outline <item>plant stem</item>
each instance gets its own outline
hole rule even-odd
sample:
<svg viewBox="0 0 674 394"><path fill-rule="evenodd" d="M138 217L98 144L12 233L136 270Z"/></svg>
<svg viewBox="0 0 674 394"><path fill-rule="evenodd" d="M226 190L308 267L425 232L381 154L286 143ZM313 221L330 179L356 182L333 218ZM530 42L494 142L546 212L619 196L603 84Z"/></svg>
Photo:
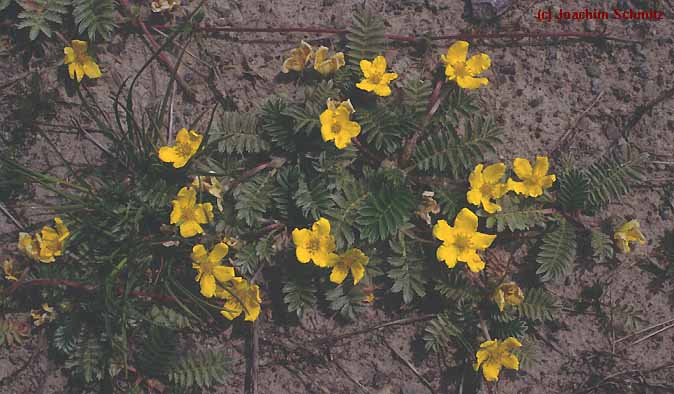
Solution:
<svg viewBox="0 0 674 394"><path fill-rule="evenodd" d="M229 191L233 190L241 183L249 178L250 178L267 168L271 167L274 168L280 168L284 164L286 160L282 158L274 158L267 162L260 164L253 168L246 171L237 179L232 182L229 186Z"/></svg>
<svg viewBox="0 0 674 394"><path fill-rule="evenodd" d="M441 101L440 96L441 89L444 83L443 78L437 81L429 101L429 106L428 111L422 123L412 136L406 143L400 158L399 167L404 168L408 161L409 161L413 154L419 139L428 125L433 115L437 110Z"/></svg>

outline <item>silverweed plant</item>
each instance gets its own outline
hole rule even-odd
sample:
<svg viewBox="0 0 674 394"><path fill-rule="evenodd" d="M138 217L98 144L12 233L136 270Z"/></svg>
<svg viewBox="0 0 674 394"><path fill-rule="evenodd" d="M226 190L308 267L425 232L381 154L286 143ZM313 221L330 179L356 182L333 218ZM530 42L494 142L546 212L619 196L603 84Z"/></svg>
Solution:
<svg viewBox="0 0 674 394"><path fill-rule="evenodd" d="M630 251L645 239L636 220L603 224L596 216L605 205L628 191L631 182L640 180L644 156L630 146L618 148L586 167L552 160L547 153L496 161L501 131L473 90L489 88L490 57L459 40L434 55L438 67L427 75L393 72L396 63L387 57L383 20L365 10L357 13L339 52L301 42L277 68L297 85L297 99L274 95L252 112L230 112L216 106L166 137L168 100L176 75L175 71L157 108L141 108L133 96L140 76L177 36L190 37L190 23L176 30L114 98L112 111L105 111L79 80L100 76L100 69L86 53L86 43L77 40L64 54L71 78L76 79L82 114L102 132L102 164L84 175L71 169L65 178L38 172L16 161L2 158L3 166L56 195L53 221L18 236L19 255L4 263L3 312L30 307L36 329L47 333L52 357L66 367L73 392L140 392L160 384L169 392L209 392L233 373L227 353L205 349L187 352L183 346L189 335L215 333L230 325L245 327L262 319L285 324L313 307L345 321L358 320L363 309L383 303L431 313L423 337L427 353L436 353L464 393L476 393L515 373L536 357L529 336L542 322L555 319L561 304L545 285L565 278L582 254L599 262ZM0 322L0 329L10 345L26 335L16 324ZM173 2L153 2L153 8L173 7Z"/></svg>

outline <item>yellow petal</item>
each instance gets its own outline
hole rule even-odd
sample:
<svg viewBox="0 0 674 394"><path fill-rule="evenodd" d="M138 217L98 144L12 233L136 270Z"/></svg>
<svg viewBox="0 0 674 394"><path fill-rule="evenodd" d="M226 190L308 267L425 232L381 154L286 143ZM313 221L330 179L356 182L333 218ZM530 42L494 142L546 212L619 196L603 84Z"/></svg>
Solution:
<svg viewBox="0 0 674 394"><path fill-rule="evenodd" d="M485 54L478 54L473 56L466 62L467 70L471 75L475 76L481 73L489 68L491 64L491 60L489 56Z"/></svg>
<svg viewBox="0 0 674 394"><path fill-rule="evenodd" d="M491 202L488 198L485 198L481 200L485 212L492 214L501 211L501 206L495 203Z"/></svg>
<svg viewBox="0 0 674 394"><path fill-rule="evenodd" d="M521 179L529 178L533 175L533 170L529 160L522 158L515 158L513 164L513 169L516 175Z"/></svg>
<svg viewBox="0 0 674 394"><path fill-rule="evenodd" d="M172 203L173 207L172 211L170 215L170 224L176 224L181 218L182 214L182 210L178 201L174 200Z"/></svg>
<svg viewBox="0 0 674 394"><path fill-rule="evenodd" d="M310 240L312 235L310 231L307 229L297 229L297 228L292 231L292 235L293 243L294 243L296 247L300 248L301 247L305 247L306 245Z"/></svg>
<svg viewBox="0 0 674 394"><path fill-rule="evenodd" d="M472 189L468 191L466 196L469 203L479 207L483 198L483 197L479 189Z"/></svg>
<svg viewBox="0 0 674 394"><path fill-rule="evenodd" d="M160 148L158 152L158 156L161 161L166 162L172 163L177 161L181 159L181 158L174 147L165 146Z"/></svg>
<svg viewBox="0 0 674 394"><path fill-rule="evenodd" d="M351 267L351 272L353 276L354 284L355 285L364 277L365 269L364 265L358 262L354 262Z"/></svg>
<svg viewBox="0 0 674 394"><path fill-rule="evenodd" d="M445 220L438 220L438 222L434 225L433 229L433 233L434 237L443 241L451 241L453 236L453 230L448 224Z"/></svg>
<svg viewBox="0 0 674 394"><path fill-rule="evenodd" d="M195 262L200 263L205 263L208 259L208 253L204 245L202 244L198 244L192 247L191 259Z"/></svg>
<svg viewBox="0 0 674 394"><path fill-rule="evenodd" d="M99 67L94 61L90 60L83 64L83 70L86 76L90 78L91 79L95 79L101 77L101 72Z"/></svg>
<svg viewBox="0 0 674 394"><path fill-rule="evenodd" d="M348 268L343 264L336 264L333 268L330 277L330 281L337 284L341 284L344 280L346 277L348 273Z"/></svg>
<svg viewBox="0 0 674 394"><path fill-rule="evenodd" d="M321 63L326 60L328 51L329 50L326 46L321 46L316 50L315 55L315 61L314 59L315 64L315 68L320 63Z"/></svg>
<svg viewBox="0 0 674 394"><path fill-rule="evenodd" d="M484 183L483 173L484 165L480 163L475 166L474 170L470 173L469 178L469 183L472 189L473 188L477 188L481 187ZM474 204L477 205L479 204Z"/></svg>
<svg viewBox="0 0 674 394"><path fill-rule="evenodd" d="M448 64L445 68L445 75L448 81L449 80L455 80L456 78L456 71L454 66Z"/></svg>
<svg viewBox="0 0 674 394"><path fill-rule="evenodd" d="M177 196L179 201L182 207L194 207L196 203L196 189L189 187L184 187L179 190Z"/></svg>
<svg viewBox="0 0 674 394"><path fill-rule="evenodd" d="M380 55L376 57L375 57L372 64L375 73L379 74L383 74L385 71L387 66L387 62L385 57Z"/></svg>
<svg viewBox="0 0 674 394"><path fill-rule="evenodd" d="M392 81L398 78L398 74L393 72L391 73L384 73L381 78L380 81L381 84L388 84Z"/></svg>
<svg viewBox="0 0 674 394"><path fill-rule="evenodd" d="M232 280L235 276L235 272L233 267L220 266L217 266L213 267L213 274L215 278L219 281L224 283L225 282Z"/></svg>
<svg viewBox="0 0 674 394"><path fill-rule="evenodd" d="M466 61L468 51L469 43L465 41L457 41L448 48L446 56L442 56L441 58L443 62L449 65L454 65L458 63Z"/></svg>
<svg viewBox="0 0 674 394"><path fill-rule="evenodd" d="M490 381L497 381L501 369L501 365L496 362L490 361L492 360L487 360L483 365L483 373L485 380Z"/></svg>
<svg viewBox="0 0 674 394"><path fill-rule="evenodd" d="M338 256L336 254L323 251L319 251L319 252L312 255L312 257L314 264L320 267L328 267L334 264L335 259L338 259Z"/></svg>
<svg viewBox="0 0 674 394"><path fill-rule="evenodd" d="M312 231L317 233L322 236L329 235L331 230L330 222L326 219L321 217L321 218L312 225Z"/></svg>
<svg viewBox="0 0 674 394"><path fill-rule="evenodd" d="M242 313L243 309L239 302L232 298L225 304L220 312L222 316L230 320L232 320L239 316Z"/></svg>
<svg viewBox="0 0 674 394"><path fill-rule="evenodd" d="M180 225L180 235L184 238L189 238L199 234L203 233L203 228L195 221L192 220L185 222Z"/></svg>
<svg viewBox="0 0 674 394"><path fill-rule="evenodd" d="M475 252L471 252L473 253L470 253L468 258L466 258L464 262L465 262L470 270L475 273L482 271L485 267L485 263Z"/></svg>
<svg viewBox="0 0 674 394"><path fill-rule="evenodd" d="M367 92L371 92L375 90L378 85L376 85L372 83L368 80L364 80L356 84L356 87Z"/></svg>
<svg viewBox="0 0 674 394"><path fill-rule="evenodd" d="M374 85L374 87L373 91L377 96L384 97L391 95L392 91L390 87L388 85L376 84L378 85Z"/></svg>
<svg viewBox="0 0 674 394"><path fill-rule="evenodd" d="M554 175L549 175L544 177L543 177L541 181L541 186L544 188L551 188L556 179L556 176Z"/></svg>
<svg viewBox="0 0 674 394"><path fill-rule="evenodd" d="M444 262L449 268L453 268L456 266L458 254L456 248L450 245L444 245L439 246L436 252L436 256L439 261Z"/></svg>
<svg viewBox="0 0 674 394"><path fill-rule="evenodd" d="M459 86L464 89L476 89L483 85L487 86L489 82L487 78L477 78L469 76L457 76L456 81Z"/></svg>
<svg viewBox="0 0 674 394"><path fill-rule="evenodd" d="M512 350L512 349L521 347L522 345L520 341L513 337L509 337L503 341L501 345L502 349L506 350L507 351Z"/></svg>
<svg viewBox="0 0 674 394"><path fill-rule="evenodd" d="M361 60L360 63L360 67L362 71L365 78L365 79L369 79L374 73L373 66L371 62L367 60Z"/></svg>
<svg viewBox="0 0 674 394"><path fill-rule="evenodd" d="M223 243L218 243L212 249L208 256L208 261L214 264L219 263L228 253L229 248L227 244Z"/></svg>
<svg viewBox="0 0 674 394"><path fill-rule="evenodd" d="M486 350L478 350L476 354L476 356L477 360L474 366L475 370L479 369L480 365L489 358L489 352Z"/></svg>
<svg viewBox="0 0 674 394"><path fill-rule="evenodd" d="M485 234L477 232L472 234L471 238L472 244L476 249L481 250L487 249L492 243L496 239L496 235Z"/></svg>
<svg viewBox="0 0 674 394"><path fill-rule="evenodd" d="M215 278L212 274L207 274L202 276L200 283L201 294L206 297L210 298L214 296L216 286L215 282Z"/></svg>
<svg viewBox="0 0 674 394"><path fill-rule="evenodd" d="M74 51L72 47L65 47L64 50L64 64L69 64L75 62L75 58Z"/></svg>
<svg viewBox="0 0 674 394"><path fill-rule="evenodd" d="M512 354L508 354L501 357L501 364L506 368L514 370L519 370L519 362L518 357Z"/></svg>
<svg viewBox="0 0 674 394"><path fill-rule="evenodd" d="M76 40L71 40L71 45L76 55L86 54L87 52L87 47L88 45L86 41Z"/></svg>
<svg viewBox="0 0 674 394"><path fill-rule="evenodd" d="M549 160L547 156L537 156L536 159L533 169L533 176L538 178L542 177L546 175L549 169Z"/></svg>
<svg viewBox="0 0 674 394"><path fill-rule="evenodd" d="M301 263L307 263L311 260L312 256L308 249L301 247L297 247L296 250L296 256L297 260Z"/></svg>
<svg viewBox="0 0 674 394"><path fill-rule="evenodd" d="M462 208L462 209L455 218L454 226L458 231L458 229L471 232L476 232L478 225L478 218L473 212L466 208Z"/></svg>
<svg viewBox="0 0 674 394"><path fill-rule="evenodd" d="M483 176L484 180L488 183L498 183L505 173L506 167L504 163L497 163L487 166L484 170Z"/></svg>

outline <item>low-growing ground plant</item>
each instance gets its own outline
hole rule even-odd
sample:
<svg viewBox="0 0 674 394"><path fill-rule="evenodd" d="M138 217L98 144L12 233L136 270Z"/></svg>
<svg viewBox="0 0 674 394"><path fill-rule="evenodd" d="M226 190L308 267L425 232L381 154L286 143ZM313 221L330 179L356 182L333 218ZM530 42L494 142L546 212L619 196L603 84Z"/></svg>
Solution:
<svg viewBox="0 0 674 394"><path fill-rule="evenodd" d="M147 108L135 97L138 79L178 34L189 36L189 26L174 32L142 68L117 91L111 112L100 106L86 88L88 80L102 75L85 42L75 40L65 51L65 66L75 83L83 117L93 122L106 140L99 143L103 163L85 175L71 168L66 177L43 173L3 156L2 166L55 195L54 220L18 235L19 256L4 263L3 312L31 307L35 327L48 335L51 355L69 370L69 386L85 392L137 392L160 383L174 392L209 392L232 373L226 352L205 349L187 351L182 346L187 334L212 332L228 325L247 326L261 319L284 321L313 308L334 311L340 320L355 320L366 305L383 302L421 306L433 313L423 335L426 351L438 354L466 393L492 388L507 373L521 369L535 356L528 337L538 325L557 317L561 302L546 289L546 283L565 279L580 255L601 263L646 241L634 219L600 224L596 215L610 202L629 190L630 182L640 179L644 156L631 146L620 147L586 167L552 161L545 151L536 156L495 160L502 130L472 90L489 88L490 56L472 50L466 41L455 41L442 53L434 53L438 65L429 75L395 74L387 57L383 20L365 11L356 13L340 53L301 42L278 69L296 82L297 95L269 97L256 111L230 112L216 106L171 131L167 118L169 96L176 72L157 107ZM13 322L0 319L0 345L21 340L25 332ZM24 26L49 35L49 26L28 6L20 17ZM104 22L79 25L90 37L110 31ZM35 2L46 12L61 14L60 2Z"/></svg>

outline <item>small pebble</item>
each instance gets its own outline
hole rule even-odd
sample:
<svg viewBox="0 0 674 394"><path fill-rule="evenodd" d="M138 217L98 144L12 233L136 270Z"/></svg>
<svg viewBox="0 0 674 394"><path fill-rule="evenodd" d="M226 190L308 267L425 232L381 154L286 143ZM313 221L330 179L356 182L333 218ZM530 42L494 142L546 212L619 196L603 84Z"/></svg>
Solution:
<svg viewBox="0 0 674 394"><path fill-rule="evenodd" d="M593 78L591 82L591 93L594 95L596 95L600 93L601 91L601 80L597 78Z"/></svg>

